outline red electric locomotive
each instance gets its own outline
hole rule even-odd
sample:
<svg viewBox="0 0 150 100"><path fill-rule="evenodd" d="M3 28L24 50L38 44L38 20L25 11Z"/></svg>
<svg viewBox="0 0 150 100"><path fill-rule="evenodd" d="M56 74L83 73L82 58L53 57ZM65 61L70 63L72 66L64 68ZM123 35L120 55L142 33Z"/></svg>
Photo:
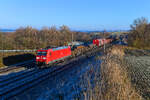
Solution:
<svg viewBox="0 0 150 100"><path fill-rule="evenodd" d="M40 65L46 64L46 65L55 63L64 59L70 56L71 56L71 50L70 46L66 46L62 47L48 49L41 49L37 50L37 52L36 61L37 65L42 66Z"/></svg>

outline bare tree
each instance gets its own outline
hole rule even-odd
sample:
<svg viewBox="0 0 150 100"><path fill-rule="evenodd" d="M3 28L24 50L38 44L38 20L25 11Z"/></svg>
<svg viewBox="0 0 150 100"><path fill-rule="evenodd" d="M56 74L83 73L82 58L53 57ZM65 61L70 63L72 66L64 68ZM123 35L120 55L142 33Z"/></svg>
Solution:
<svg viewBox="0 0 150 100"><path fill-rule="evenodd" d="M148 34L150 34L149 28L150 26L147 19L143 17L139 18L135 20L134 20L133 24L131 26L131 31L128 38L128 43L131 47L132 46L140 48L147 47L147 45L148 47L147 42L150 42L149 40L150 38Z"/></svg>

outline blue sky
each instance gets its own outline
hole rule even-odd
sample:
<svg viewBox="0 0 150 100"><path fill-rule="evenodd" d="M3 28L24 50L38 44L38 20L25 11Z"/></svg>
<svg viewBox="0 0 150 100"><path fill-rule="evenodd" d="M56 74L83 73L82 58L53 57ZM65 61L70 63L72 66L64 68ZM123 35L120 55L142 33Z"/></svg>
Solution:
<svg viewBox="0 0 150 100"><path fill-rule="evenodd" d="M45 26L49 27L53 25L59 26L63 25L67 25L68 26L72 29L79 30L100 30L104 29L108 30L123 29L128 29L133 20L142 16L147 18L150 19L150 0L1 0L0 3L0 28L13 28L11 29L17 28L21 26L31 26L39 29Z"/></svg>

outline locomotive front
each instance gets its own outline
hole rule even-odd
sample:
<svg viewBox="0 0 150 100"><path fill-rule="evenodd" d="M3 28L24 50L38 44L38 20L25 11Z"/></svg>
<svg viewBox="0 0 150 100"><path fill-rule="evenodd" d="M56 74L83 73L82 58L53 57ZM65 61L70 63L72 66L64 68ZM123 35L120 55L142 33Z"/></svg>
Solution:
<svg viewBox="0 0 150 100"><path fill-rule="evenodd" d="M47 50L37 50L36 61L37 65L42 65L46 63L47 55Z"/></svg>

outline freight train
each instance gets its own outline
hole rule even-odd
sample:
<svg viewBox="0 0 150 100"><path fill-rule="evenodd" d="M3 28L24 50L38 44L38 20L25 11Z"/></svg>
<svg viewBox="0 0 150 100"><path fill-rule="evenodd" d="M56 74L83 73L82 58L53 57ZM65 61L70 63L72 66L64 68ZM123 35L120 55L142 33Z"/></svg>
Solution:
<svg viewBox="0 0 150 100"><path fill-rule="evenodd" d="M41 49L37 50L36 60L36 64L39 66L45 65L44 66L48 65L52 65L61 61L62 61L67 58L71 56L72 50L70 46L64 46L62 47L53 48L49 48ZM112 39L95 39L92 44L88 44L90 45L97 46L97 47L102 46L105 44L111 43L112 41ZM77 49L82 47L85 45L79 45L81 46L77 47ZM87 46L90 47L92 46Z"/></svg>

